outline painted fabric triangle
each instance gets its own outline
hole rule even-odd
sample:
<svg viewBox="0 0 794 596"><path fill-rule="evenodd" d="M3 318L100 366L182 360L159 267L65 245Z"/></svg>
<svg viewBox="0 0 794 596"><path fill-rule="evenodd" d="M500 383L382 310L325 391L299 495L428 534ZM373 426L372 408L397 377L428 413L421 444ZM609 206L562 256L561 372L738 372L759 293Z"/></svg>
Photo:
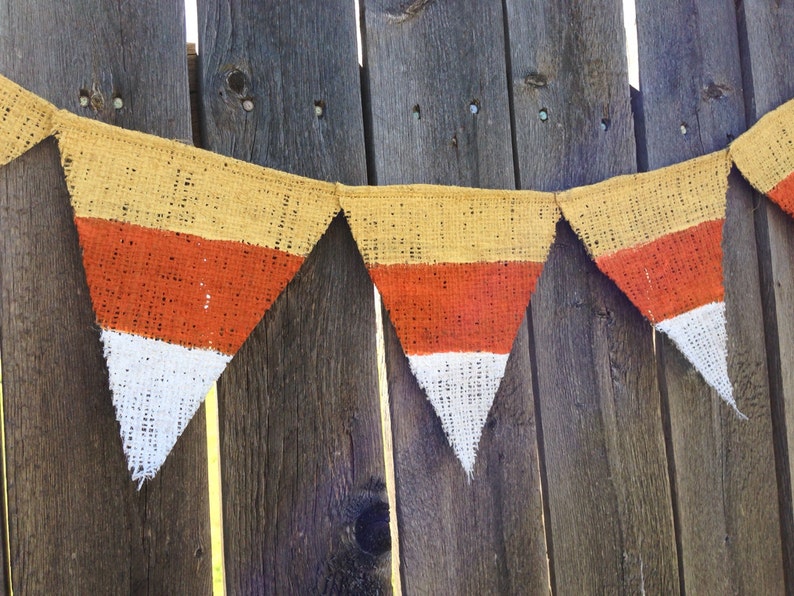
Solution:
<svg viewBox="0 0 794 596"><path fill-rule="evenodd" d="M756 189L765 194L791 216L794 216L794 101L790 101L765 115L751 128L736 139L729 148L731 158L743 175Z"/></svg>
<svg viewBox="0 0 794 596"><path fill-rule="evenodd" d="M448 440L467 474L471 477L482 428L502 378L509 353L552 242L560 214L552 193L469 189L426 185L381 187L340 188L340 202L371 277L378 288L414 374L439 417Z"/></svg>
<svg viewBox="0 0 794 596"><path fill-rule="evenodd" d="M232 357L212 350L191 348L129 333L103 329L101 335L109 373L109 381L123 445L132 479L141 482L155 475L198 408L215 380L223 371Z"/></svg>
<svg viewBox="0 0 794 596"><path fill-rule="evenodd" d="M685 356L727 403L736 408L727 369L727 357L721 244L730 166L727 151L721 151L653 172L618 177L597 184L560 193L558 198L564 217L571 223L597 264L656 327L670 336Z"/></svg>
<svg viewBox="0 0 794 596"><path fill-rule="evenodd" d="M296 272L339 209L334 185L278 172L170 141L58 112L56 133L75 218L91 300L101 328L117 416L130 469L134 479L152 478L213 382Z"/></svg>
<svg viewBox="0 0 794 596"><path fill-rule="evenodd" d="M45 100L26 90L4 77L0 76L0 166L12 161L47 137L52 134L52 117L56 110L54 106Z"/></svg>

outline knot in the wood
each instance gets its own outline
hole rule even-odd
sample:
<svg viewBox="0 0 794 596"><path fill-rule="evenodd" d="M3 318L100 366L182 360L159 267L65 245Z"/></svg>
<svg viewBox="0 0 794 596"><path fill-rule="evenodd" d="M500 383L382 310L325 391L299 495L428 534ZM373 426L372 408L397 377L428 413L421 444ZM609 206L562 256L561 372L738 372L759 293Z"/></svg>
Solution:
<svg viewBox="0 0 794 596"><path fill-rule="evenodd" d="M389 551L391 547L389 520L389 504L378 500L365 508L356 518L354 532L356 543L362 551L377 556Z"/></svg>
<svg viewBox="0 0 794 596"><path fill-rule="evenodd" d="M247 90L248 82L246 75L241 71L237 69L234 69L227 74L226 79L227 88L235 94L241 97L245 95Z"/></svg>
<svg viewBox="0 0 794 596"><path fill-rule="evenodd" d="M534 88L542 88L547 86L548 82L547 76L541 73L535 72L530 72L524 79L524 83L527 87Z"/></svg>

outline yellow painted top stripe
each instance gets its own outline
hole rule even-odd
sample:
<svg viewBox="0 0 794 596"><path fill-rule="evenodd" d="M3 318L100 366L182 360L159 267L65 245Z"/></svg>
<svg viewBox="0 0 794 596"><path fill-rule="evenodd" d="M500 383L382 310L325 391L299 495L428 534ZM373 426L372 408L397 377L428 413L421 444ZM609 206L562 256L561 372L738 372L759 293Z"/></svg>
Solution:
<svg viewBox="0 0 794 596"><path fill-rule="evenodd" d="M731 158L748 181L760 191L766 193L773 189L776 185L794 171L794 99L765 115L751 128L735 140L729 148Z"/></svg>
<svg viewBox="0 0 794 596"><path fill-rule="evenodd" d="M121 129L59 111L56 125L62 163L76 216L114 220L162 230L189 233L209 239L244 242L306 257L339 209L335 194L335 184L318 181L254 165L151 135Z"/></svg>
<svg viewBox="0 0 794 596"><path fill-rule="evenodd" d="M52 134L52 117L56 110L54 106L40 97L24 89L15 83L0 75L0 166L8 163Z"/></svg>
<svg viewBox="0 0 794 596"><path fill-rule="evenodd" d="M428 185L415 185L376 187L346 187L339 185L339 199L363 258L367 264L407 264L464 263L506 261L523 261L544 262L553 239L560 214L552 193L525 191L488 190Z"/></svg>
<svg viewBox="0 0 794 596"><path fill-rule="evenodd" d="M678 164L646 173L616 177L597 184L573 189L558 194L557 198L564 216L570 223L595 258L630 247L645 244L665 235L708 221L724 218L730 163L726 149Z"/></svg>

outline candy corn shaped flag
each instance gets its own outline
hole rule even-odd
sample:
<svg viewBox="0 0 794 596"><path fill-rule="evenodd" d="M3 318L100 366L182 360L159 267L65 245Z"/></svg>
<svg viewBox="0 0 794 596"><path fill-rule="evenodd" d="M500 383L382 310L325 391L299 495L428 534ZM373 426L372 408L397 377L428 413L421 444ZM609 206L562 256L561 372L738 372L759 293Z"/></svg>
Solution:
<svg viewBox="0 0 794 596"><path fill-rule="evenodd" d="M754 126L735 140L730 147L730 156L745 178L758 190L764 193L790 215L794 217L794 101L790 101L761 118Z"/></svg>
<svg viewBox="0 0 794 596"><path fill-rule="evenodd" d="M652 172L614 178L592 186L574 189L557 195L564 216L572 225L601 270L609 276L660 332L668 335L686 357L726 402L736 407L727 371L727 349L721 245L730 164L726 150Z"/></svg>
<svg viewBox="0 0 794 596"><path fill-rule="evenodd" d="M285 174L137 132L126 131L60 112L56 132L79 235L90 295L99 324L122 441L133 479L144 480L155 474L215 380L297 270L338 211L333 185Z"/></svg>
<svg viewBox="0 0 794 596"><path fill-rule="evenodd" d="M43 99L17 85L4 77L0 76L0 166L13 160L48 136L52 135L52 116L56 110L54 106Z"/></svg>
<svg viewBox="0 0 794 596"><path fill-rule="evenodd" d="M340 203L371 276L379 290L415 376L439 416L443 430L467 474L471 477L482 428L504 373L508 355L551 244L559 215L553 195L539 192L480 190L437 186L415 185L373 188L340 188Z"/></svg>

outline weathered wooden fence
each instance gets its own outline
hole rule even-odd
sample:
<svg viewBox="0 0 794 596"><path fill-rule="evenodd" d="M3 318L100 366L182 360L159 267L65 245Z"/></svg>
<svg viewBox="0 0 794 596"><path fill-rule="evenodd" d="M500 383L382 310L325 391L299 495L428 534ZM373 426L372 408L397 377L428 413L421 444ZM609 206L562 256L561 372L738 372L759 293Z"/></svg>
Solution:
<svg viewBox="0 0 794 596"><path fill-rule="evenodd" d="M667 340L657 335L608 279L598 272L566 223L562 223L484 431L474 478L469 483L443 437L440 424L412 377L392 328L385 324L393 451L383 454L372 288L346 224L338 217L289 288L265 317L219 382L226 586L230 594L384 593L391 590L389 557L356 518L386 502L384 457L394 457L401 588L407 594L794 593L793 459L794 401L794 223L735 177L729 193L725 251L731 374L746 422L721 403ZM629 93L620 0L361 1L362 69L357 61L354 2L199 0L199 101L201 141L207 149L295 173L349 184L432 183L501 188L564 189L632 171L658 168L721 148L766 112L794 95L794 4L789 0L637 0L641 93ZM155 479L138 492L127 476L56 147L50 140L0 171L0 339L5 407L8 545L4 573L18 594L73 593L206 594L212 590L203 409ZM73 112L171 138L192 138L182 3L0 0L0 73ZM89 108L79 107L80 92L92 97Z"/></svg>

